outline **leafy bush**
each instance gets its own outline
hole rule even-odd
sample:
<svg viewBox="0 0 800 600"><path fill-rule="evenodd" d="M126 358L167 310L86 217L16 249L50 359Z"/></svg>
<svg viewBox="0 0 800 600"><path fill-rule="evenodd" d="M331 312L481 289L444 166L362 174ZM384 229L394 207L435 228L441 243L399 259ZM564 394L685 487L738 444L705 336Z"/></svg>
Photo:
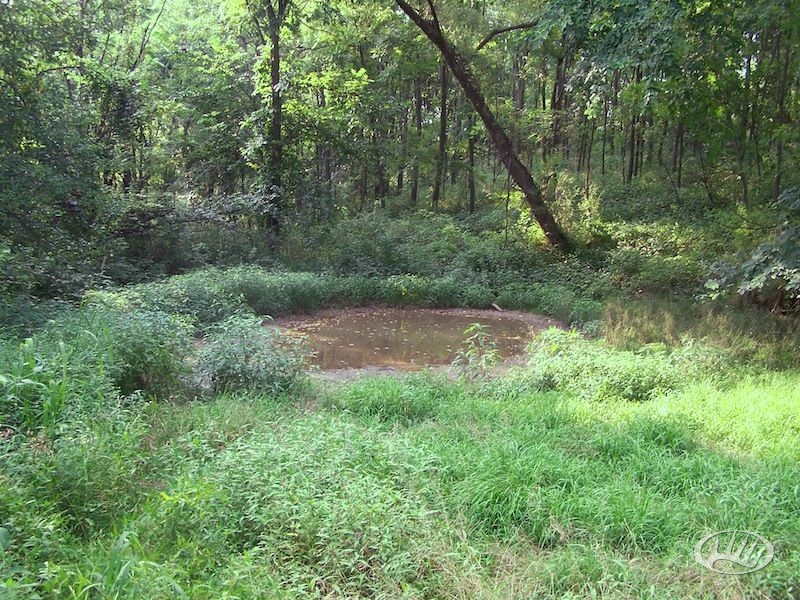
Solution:
<svg viewBox="0 0 800 600"><path fill-rule="evenodd" d="M0 423L24 433L33 432L42 428L50 435L54 434L60 422L68 416L94 409L105 404L107 398L115 398L117 393L110 371L113 366L102 346L97 339L90 335L81 336L84 343L72 343L41 335L23 340L3 340L0 344Z"/></svg>
<svg viewBox="0 0 800 600"><path fill-rule="evenodd" d="M637 351L615 350L584 339L574 332L551 329L537 337L532 344L528 374L540 389L566 390L588 399L599 400L616 398L635 401L645 401L669 391L679 389L694 378L724 370L725 361L718 351L689 344L672 353L666 346L646 346Z"/></svg>
<svg viewBox="0 0 800 600"><path fill-rule="evenodd" d="M127 395L140 391L151 394L164 394L179 386L179 377L187 372L185 360L190 347L190 327L179 318L159 312L141 311L124 312L108 308L90 307L70 313L23 341L5 339L0 345L0 423L27 431L33 431L43 427L50 434L54 433L57 425L67 417L85 414L114 402L119 394Z"/></svg>
<svg viewBox="0 0 800 600"><path fill-rule="evenodd" d="M4 475L25 482L25 495L42 503L42 514L57 518L57 522L79 535L88 536L111 525L114 520L130 511L147 492L143 486L150 475L149 456L141 450L145 432L144 423L136 417L134 411L117 402L107 402L105 406L71 421L69 427L62 427L57 438L52 441L39 437L31 444L22 446L7 456ZM9 515L16 538L25 545L24 530L37 527L34 523L17 522L16 517ZM0 497L0 506L9 499Z"/></svg>
<svg viewBox="0 0 800 600"><path fill-rule="evenodd" d="M55 345L61 340L72 346L91 346L93 341L98 359L102 358L109 377L120 392L125 395L138 391L150 394L161 394L177 388L179 377L188 373L186 362L191 346L191 328L186 319L157 310L137 310L125 311L108 308L89 306L54 324L41 333L41 338Z"/></svg>
<svg viewBox="0 0 800 600"><path fill-rule="evenodd" d="M306 352L302 340L281 333L276 329L263 326L261 320L254 317L230 317L214 327L206 337L205 342L197 357L197 371L203 381L209 384L215 392L240 390L258 394L278 395L286 393L304 381Z"/></svg>
<svg viewBox="0 0 800 600"><path fill-rule="evenodd" d="M124 310L135 310L156 311L187 316L192 319L193 323L201 327L207 324L218 322L228 316L249 310L239 295L233 294L221 285L222 272L217 269L210 268L183 275L172 277L162 282L142 284L115 291L96 291L88 293L85 297L85 302L89 304L98 304Z"/></svg>
<svg viewBox="0 0 800 600"><path fill-rule="evenodd" d="M247 555L280 580L283 588L291 597L324 597L336 594L348 597L397 597L405 589L417 585L435 551L429 547L437 521L411 483L425 476L430 459L400 435L358 426L342 417L322 414L285 417L222 450L200 474L174 483L156 502L139 524L146 544L164 549L165 556L171 556L178 545L191 550L188 563L216 571L233 556ZM428 578L427 587L436 581Z"/></svg>
<svg viewBox="0 0 800 600"><path fill-rule="evenodd" d="M773 239L759 246L746 261L738 265L722 262L715 264L713 268L713 276L706 284L706 288L715 296L723 291L734 289L739 295L746 296L758 303L773 309L795 310L800 308L800 188L790 188L783 192L776 203L779 219L777 231Z"/></svg>

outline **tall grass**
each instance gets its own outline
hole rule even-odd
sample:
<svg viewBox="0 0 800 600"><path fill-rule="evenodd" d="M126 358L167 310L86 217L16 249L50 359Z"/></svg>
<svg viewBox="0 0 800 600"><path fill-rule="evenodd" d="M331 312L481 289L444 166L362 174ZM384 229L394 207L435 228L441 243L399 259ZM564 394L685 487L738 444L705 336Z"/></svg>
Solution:
<svg viewBox="0 0 800 600"><path fill-rule="evenodd" d="M673 346L678 345L687 337L721 348L740 361L758 367L770 369L800 368L800 354L796 351L800 344L800 325L796 318L772 314L757 310L648 297L641 300L630 300L610 302L604 310L602 321L602 332L608 343L625 348L633 348L643 344L662 343Z"/></svg>
<svg viewBox="0 0 800 600"><path fill-rule="evenodd" d="M599 402L502 382L475 387L429 375L357 381L326 390L322 405L293 405L270 398L225 395L205 403L132 405L110 409L55 442L24 444L1 463L0 512L11 539L0 562L2 592L57 597L171 597L214 598L234 593L242 597L633 598L791 598L798 585L800 539L797 398L780 390L799 387L795 373L770 378L694 383L644 403L609 397ZM757 531L775 544L776 560L764 571L730 582L703 570L692 558L694 543L708 532L733 528Z"/></svg>
<svg viewBox="0 0 800 600"><path fill-rule="evenodd" d="M127 312L101 307L90 307L69 313L28 338L0 340L0 424L25 432L35 432L43 428L51 437L63 420L87 414L116 402L118 397L140 392L147 394L165 394L178 386L178 378L187 372L186 358L190 344L190 330L184 321L169 314L153 311L135 311Z"/></svg>
<svg viewBox="0 0 800 600"><path fill-rule="evenodd" d="M599 319L602 305L599 301L581 298L571 287L544 281L536 283L512 280L491 285L452 275L435 278L412 275L396 275L384 277L355 275L343 276L307 273L275 272L249 266L221 270L212 268L174 277L159 283L142 284L112 291L95 291L88 293L85 300L88 304L119 308L166 312L187 316L200 331L230 316L243 313L274 316L314 311L323 308L380 305L449 308L456 307L487 308L498 302L503 308L536 311L573 323L586 323Z"/></svg>

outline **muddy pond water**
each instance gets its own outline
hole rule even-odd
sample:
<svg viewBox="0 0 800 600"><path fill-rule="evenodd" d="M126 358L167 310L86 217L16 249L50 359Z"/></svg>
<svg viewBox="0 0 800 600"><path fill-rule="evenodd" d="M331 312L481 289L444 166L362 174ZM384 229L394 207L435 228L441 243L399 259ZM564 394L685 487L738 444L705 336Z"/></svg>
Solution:
<svg viewBox="0 0 800 600"><path fill-rule="evenodd" d="M375 367L405 370L416 370L429 366L450 364L466 338L464 331L474 323L482 323L494 340L502 358L509 359L522 354L535 332L557 324L554 320L526 313L466 310L400 309L369 308L324 311L311 315L279 319L277 325L308 336L315 354L313 362L323 370L360 369Z"/></svg>

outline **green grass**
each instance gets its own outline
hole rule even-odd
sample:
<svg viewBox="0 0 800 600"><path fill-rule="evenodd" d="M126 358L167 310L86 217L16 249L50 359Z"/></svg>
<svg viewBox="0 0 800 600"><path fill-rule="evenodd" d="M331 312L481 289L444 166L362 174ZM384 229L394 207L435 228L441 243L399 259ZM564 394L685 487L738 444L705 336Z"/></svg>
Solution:
<svg viewBox="0 0 800 600"><path fill-rule="evenodd" d="M415 275L350 276L271 272L256 268L207 269L155 283L88 293L81 307L45 311L31 337L0 340L0 595L4 598L536 598L679 599L797 598L800 593L800 374L796 369L796 328L793 321L763 314L650 300L606 305L601 326L607 338L590 341L572 332L548 331L531 345L529 363L499 378L451 381L434 374L372 378L326 387L307 383L299 358L271 333L262 335L259 317L333 306L483 306L498 299L504 307L537 310L586 324L600 317L604 284L565 262L563 281L524 279L507 271L482 280ZM706 571L693 560L694 544L707 533L727 529L753 530L775 543L776 561L759 573L731 579ZM207 336L201 348L191 342L199 333Z"/></svg>
<svg viewBox="0 0 800 600"><path fill-rule="evenodd" d="M6 597L57 597L174 598L262 597L499 598L796 598L800 568L800 413L797 408L800 373L722 382L702 381L644 403L613 398L589 402L569 392L540 392L509 381L472 387L428 375L363 380L328 389L317 402L307 396L297 405L283 399L225 395L204 403L173 404L153 403L107 409L90 422L70 423L71 433L51 442L44 438L18 441L3 460L0 514L11 541L2 555L0 579ZM757 531L776 545L776 560L764 571L732 581L705 571L691 558L695 542L708 532L731 528Z"/></svg>
<svg viewBox="0 0 800 600"><path fill-rule="evenodd" d="M598 320L603 306L598 300L582 299L574 287L552 282L546 274L541 281L524 281L517 275L507 280L484 283L463 275L453 274L440 277L413 275L372 276L354 275L342 276L327 274L270 271L257 267L248 266L225 269L209 268L170 278L162 282L134 285L127 288L88 292L83 302L89 305L98 305L115 309L167 312L188 317L201 332L232 315L247 313L273 317L289 314L309 312L323 308L379 305L448 308L490 308L492 303L500 303L503 308L539 312L576 324Z"/></svg>
<svg viewBox="0 0 800 600"><path fill-rule="evenodd" d="M602 319L602 332L606 340L613 345L625 348L635 348L643 344L661 343L673 346L681 344L684 339L699 340L707 344L721 348L738 360L759 368L774 369L800 368L800 322L793 316L772 314L768 312L716 303L703 303L666 298L654 298L646 296L640 299L631 299L609 302L604 309Z"/></svg>

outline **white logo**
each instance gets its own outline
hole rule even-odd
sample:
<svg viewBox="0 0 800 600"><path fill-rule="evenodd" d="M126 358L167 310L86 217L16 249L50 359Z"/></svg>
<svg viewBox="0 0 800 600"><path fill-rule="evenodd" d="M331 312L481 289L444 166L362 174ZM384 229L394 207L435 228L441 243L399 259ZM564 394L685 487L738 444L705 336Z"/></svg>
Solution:
<svg viewBox="0 0 800 600"><path fill-rule="evenodd" d="M727 530L710 534L699 541L695 547L694 555L698 563L710 570L717 573L729 575L740 575L754 572L763 569L774 559L774 548L773 544L757 533L735 530Z"/></svg>

